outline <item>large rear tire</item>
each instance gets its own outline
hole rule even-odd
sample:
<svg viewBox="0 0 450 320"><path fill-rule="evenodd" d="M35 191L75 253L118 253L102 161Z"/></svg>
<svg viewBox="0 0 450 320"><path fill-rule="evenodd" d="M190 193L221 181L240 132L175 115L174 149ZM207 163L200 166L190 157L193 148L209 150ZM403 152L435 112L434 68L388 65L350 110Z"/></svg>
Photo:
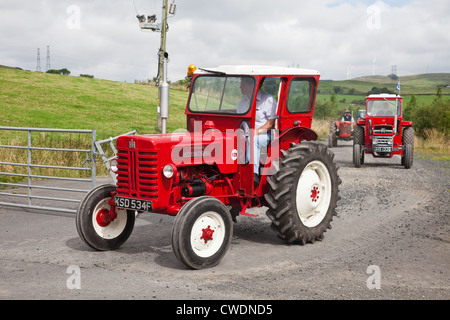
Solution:
<svg viewBox="0 0 450 320"><path fill-rule="evenodd" d="M331 228L331 222L336 213L336 209L338 198L338 186L341 182L337 173L338 167L337 163L333 161L334 155L325 145L314 142L302 142L296 145L292 144L290 149L282 152L279 171L274 175L268 178L269 191L265 196L269 208L266 213L272 222L271 229L277 233L278 237L290 243L297 243L302 244L313 243L317 240L322 240L327 229Z"/></svg>

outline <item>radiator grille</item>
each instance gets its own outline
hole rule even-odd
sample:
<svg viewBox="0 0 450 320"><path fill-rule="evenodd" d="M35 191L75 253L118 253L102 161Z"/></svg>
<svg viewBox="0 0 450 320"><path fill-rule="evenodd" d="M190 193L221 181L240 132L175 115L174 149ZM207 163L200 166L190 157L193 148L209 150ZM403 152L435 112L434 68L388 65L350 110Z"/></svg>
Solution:
<svg viewBox="0 0 450 320"><path fill-rule="evenodd" d="M374 129L374 133L377 134L392 134L394 131L392 127L390 126L375 126Z"/></svg>
<svg viewBox="0 0 450 320"><path fill-rule="evenodd" d="M351 126L349 125L341 125L339 128L340 134L351 134Z"/></svg>
<svg viewBox="0 0 450 320"><path fill-rule="evenodd" d="M118 150L118 160L117 192L120 194L133 197L155 201L158 196L158 177L157 162L158 156L157 152L139 152L135 150Z"/></svg>

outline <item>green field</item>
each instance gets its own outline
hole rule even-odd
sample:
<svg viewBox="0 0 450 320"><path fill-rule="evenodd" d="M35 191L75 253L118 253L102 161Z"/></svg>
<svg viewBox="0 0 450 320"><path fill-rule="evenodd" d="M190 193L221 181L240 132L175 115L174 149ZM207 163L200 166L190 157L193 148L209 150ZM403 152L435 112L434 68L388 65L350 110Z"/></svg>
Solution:
<svg viewBox="0 0 450 320"><path fill-rule="evenodd" d="M364 95L374 87L382 88L385 87L390 90L394 91L399 80L401 84L401 95L432 95L436 93L437 86L444 86L442 89L442 94L446 95L450 95L450 87L444 87L446 86L450 86L450 73L437 73L435 74L424 74L400 77L398 80L393 80L386 76L369 76L342 81L337 81L321 80L319 88L321 94L331 94L334 87L339 86L344 94L348 94L351 89L353 89L355 95Z"/></svg>
<svg viewBox="0 0 450 320"><path fill-rule="evenodd" d="M156 133L157 103L158 89L147 85L126 83L80 77L75 77L41 73L19 70L11 68L0 68L0 126L43 128L81 129L96 129L98 138L113 136L134 130L140 133ZM168 123L168 133L185 125L184 111L187 95L187 91L177 90L171 90L170 96L171 108Z"/></svg>
<svg viewBox="0 0 450 320"><path fill-rule="evenodd" d="M335 109L338 114L336 116L340 115L345 108L349 108L356 116L357 110L366 108L364 104L366 95L371 89L375 87L379 89L386 88L391 91L395 91L398 81L401 83L401 95L404 101L404 105L407 105L414 93L418 106L430 105L435 97L437 90L437 86L441 86L441 93L444 99L450 99L450 82L450 74L446 73L439 73L437 74L425 74L401 77L397 80L393 80L386 76L370 76L342 81L321 80L319 84L317 102L319 104L331 99L334 92L336 105Z"/></svg>
<svg viewBox="0 0 450 320"><path fill-rule="evenodd" d="M80 77L66 76L27 71L6 67L0 67L0 126L74 129L97 129L98 140L135 130L139 133L156 133L157 103L157 88L147 85L127 83ZM365 93L375 86L388 88L394 91L397 82L387 77L375 76L343 81L321 81L318 90L317 102L319 103L330 99L334 87L339 86L342 91L335 96L339 110L349 107L353 110L363 109L362 105L352 104L353 101L364 101ZM402 92L406 104L411 94L416 94L418 104L429 104L434 98L437 85L450 84L450 74L425 74L416 76L400 77ZM170 90L170 113L167 130L169 132L186 127L184 111L188 94L185 90ZM443 87L442 92L446 99L450 98L450 88ZM353 96L347 93L353 88Z"/></svg>

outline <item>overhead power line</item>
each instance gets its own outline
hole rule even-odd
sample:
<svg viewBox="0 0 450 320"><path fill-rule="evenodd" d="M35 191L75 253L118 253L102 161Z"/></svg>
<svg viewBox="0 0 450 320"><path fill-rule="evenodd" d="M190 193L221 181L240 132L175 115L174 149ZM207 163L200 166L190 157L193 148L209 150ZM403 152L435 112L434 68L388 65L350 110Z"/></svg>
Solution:
<svg viewBox="0 0 450 320"><path fill-rule="evenodd" d="M37 59L36 72L41 72L41 68L40 55L40 48L37 48Z"/></svg>

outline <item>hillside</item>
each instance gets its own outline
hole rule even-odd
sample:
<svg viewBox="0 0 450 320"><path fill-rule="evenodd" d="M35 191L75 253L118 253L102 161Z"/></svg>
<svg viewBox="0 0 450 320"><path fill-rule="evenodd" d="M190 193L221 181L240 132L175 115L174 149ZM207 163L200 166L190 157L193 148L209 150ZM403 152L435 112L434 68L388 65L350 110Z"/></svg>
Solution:
<svg viewBox="0 0 450 320"><path fill-rule="evenodd" d="M348 94L349 90L353 89L355 95L364 95L374 87L382 88L386 87L390 90L394 91L398 82L400 80L401 86L401 95L422 94L435 94L437 86L450 86L450 73L437 73L435 74L423 74L399 77L399 80L395 80L393 80L386 76L369 76L357 78L349 80L339 81L333 81L321 80L319 87L320 93L325 94L331 94L335 86L340 86L343 94ZM450 87L442 87L442 94L450 94Z"/></svg>
<svg viewBox="0 0 450 320"><path fill-rule="evenodd" d="M79 77L66 76L26 71L18 69L1 67L0 72L0 126L29 127L46 128L97 129L97 134L100 138L118 135L135 129L140 133L156 133L157 95L158 89L150 86ZM186 91L171 90L170 97L171 109L167 128L169 132L181 127L185 127L184 111L187 95Z"/></svg>
<svg viewBox="0 0 450 320"><path fill-rule="evenodd" d="M141 133L156 133L156 122L157 88L146 85L125 83L105 80L40 73L0 66L0 126L52 128L89 129L95 128L99 139L116 135L135 130ZM374 76L342 81L321 81L319 85L318 103L328 100L335 86L339 86L342 90L337 96L337 100L339 112L354 100L363 101L366 93L373 87L395 89L397 82L385 76ZM450 74L425 74L412 76L400 77L402 93L403 97L409 94L430 94L430 96L421 96L418 103L429 103L435 94L437 85L450 84ZM186 91L171 89L170 94L170 113L167 132L186 127L184 111L188 95ZM450 88L442 88L442 94L450 95ZM347 95L352 88L354 95ZM355 105L355 110L360 107Z"/></svg>

